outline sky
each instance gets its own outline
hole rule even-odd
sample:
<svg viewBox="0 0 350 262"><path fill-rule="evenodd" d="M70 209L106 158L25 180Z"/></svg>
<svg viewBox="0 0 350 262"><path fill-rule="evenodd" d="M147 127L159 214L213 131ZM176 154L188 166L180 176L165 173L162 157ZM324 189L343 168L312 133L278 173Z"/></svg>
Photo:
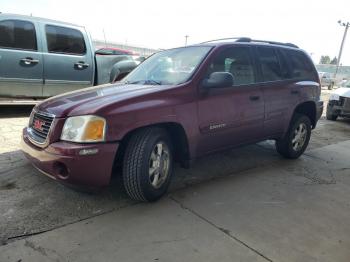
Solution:
<svg viewBox="0 0 350 262"><path fill-rule="evenodd" d="M97 1L79 0L61 0L57 1L45 0L0 0L0 12L31 15L69 22L85 26L90 32L93 38L103 40L103 30L108 41L159 49L163 49L181 46L185 45L185 36L188 35L188 44L194 44L208 40L220 38L245 36L250 38L294 43L309 53L317 64L321 55L328 55L332 58L338 54L345 27L340 26L337 21L341 20L350 22L350 0L319 1L311 0L297 0L291 1L279 0L217 0L213 1L175 0L170 1L164 0L101 0ZM341 60L342 65L350 65L350 29Z"/></svg>

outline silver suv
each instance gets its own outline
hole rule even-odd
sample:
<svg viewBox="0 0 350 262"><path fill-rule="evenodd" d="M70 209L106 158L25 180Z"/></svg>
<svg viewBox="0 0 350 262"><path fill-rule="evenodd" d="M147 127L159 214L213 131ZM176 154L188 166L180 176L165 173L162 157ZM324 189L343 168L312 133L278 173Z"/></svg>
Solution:
<svg viewBox="0 0 350 262"><path fill-rule="evenodd" d="M334 86L335 82L335 78L334 78L332 73L326 72L319 72L319 77L321 82L321 86L327 86L328 88L328 90L332 90Z"/></svg>

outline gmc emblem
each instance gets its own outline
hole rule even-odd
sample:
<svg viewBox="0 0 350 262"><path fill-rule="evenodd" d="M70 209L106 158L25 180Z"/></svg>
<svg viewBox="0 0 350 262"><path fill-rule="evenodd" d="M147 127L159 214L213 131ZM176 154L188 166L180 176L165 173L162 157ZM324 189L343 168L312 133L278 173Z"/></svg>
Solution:
<svg viewBox="0 0 350 262"><path fill-rule="evenodd" d="M37 119L35 121L34 119L33 126L34 128L38 130L43 131L43 126L45 123L46 122Z"/></svg>

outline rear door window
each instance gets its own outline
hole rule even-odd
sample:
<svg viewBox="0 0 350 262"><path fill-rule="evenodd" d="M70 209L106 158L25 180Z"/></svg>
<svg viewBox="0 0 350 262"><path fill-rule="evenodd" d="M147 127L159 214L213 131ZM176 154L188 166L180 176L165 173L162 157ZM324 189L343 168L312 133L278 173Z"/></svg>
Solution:
<svg viewBox="0 0 350 262"><path fill-rule="evenodd" d="M257 52L260 63L261 70L263 77L263 81L265 82L272 81L276 81L285 79L285 72L282 72L282 68L281 67L280 62L275 49L270 47L257 47Z"/></svg>
<svg viewBox="0 0 350 262"><path fill-rule="evenodd" d="M47 47L49 52L52 53L70 54L77 55L84 55L86 52L86 47L83 35L80 31L75 29L69 28L50 25L46 25L46 29Z"/></svg>
<svg viewBox="0 0 350 262"><path fill-rule="evenodd" d="M276 52L278 57L281 70L281 74L283 79L287 79L286 80L291 78L290 70L289 65L287 61L287 59L283 53L282 53L280 49L276 49Z"/></svg>
<svg viewBox="0 0 350 262"><path fill-rule="evenodd" d="M37 50L37 41L35 27L33 23L27 21L17 20L5 20L0 22L0 48L19 49L35 51Z"/></svg>
<svg viewBox="0 0 350 262"><path fill-rule="evenodd" d="M310 80L317 81L316 74L313 67L311 62L310 59L308 59L306 55L299 51L291 50L282 50L290 65L291 72L290 72L292 80L293 79L306 80Z"/></svg>

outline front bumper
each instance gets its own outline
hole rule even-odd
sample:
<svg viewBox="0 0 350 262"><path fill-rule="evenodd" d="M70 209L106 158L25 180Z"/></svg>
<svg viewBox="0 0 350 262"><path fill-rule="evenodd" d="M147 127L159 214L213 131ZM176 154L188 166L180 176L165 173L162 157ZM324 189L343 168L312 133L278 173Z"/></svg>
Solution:
<svg viewBox="0 0 350 262"><path fill-rule="evenodd" d="M327 110L331 115L334 115L344 117L350 117L350 98L342 98L338 101L332 100L328 101Z"/></svg>
<svg viewBox="0 0 350 262"><path fill-rule="evenodd" d="M61 141L50 144L47 148L40 148L34 145L29 141L26 127L23 131L21 143L21 148L24 154L31 163L40 171L50 177L61 182L75 186L93 188L97 188L105 186L109 184L116 153L118 149L118 143L108 143L82 144L72 143ZM98 150L94 155L81 155L83 150L88 150L91 149Z"/></svg>

